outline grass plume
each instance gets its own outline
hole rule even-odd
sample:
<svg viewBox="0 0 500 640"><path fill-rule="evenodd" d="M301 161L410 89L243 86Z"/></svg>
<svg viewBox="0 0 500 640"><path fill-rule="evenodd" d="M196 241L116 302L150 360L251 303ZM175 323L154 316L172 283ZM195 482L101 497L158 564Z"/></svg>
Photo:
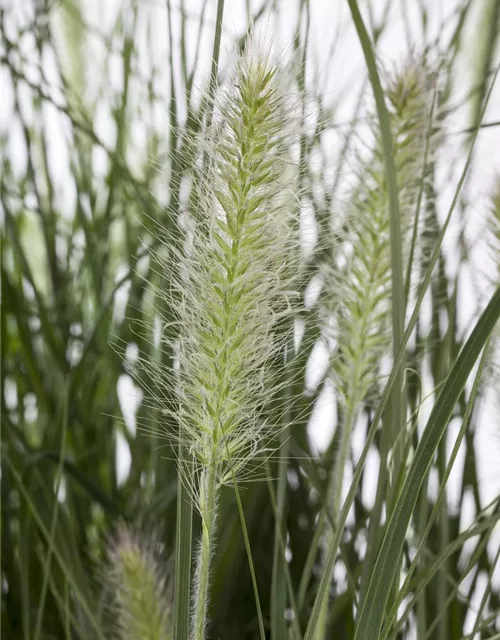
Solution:
<svg viewBox="0 0 500 640"><path fill-rule="evenodd" d="M174 265L171 275L172 289L165 296L176 300L173 339L178 359L175 387L178 438L195 463L194 477L184 478L192 487L202 524L193 598L192 638L201 640L205 634L208 607L209 567L214 544L219 487L232 481L233 471L240 478L269 432L274 435L275 424L264 412L279 388L279 370L291 324L288 319L297 302L295 281L300 253L298 239L298 207L293 195L295 172L289 158L289 138L292 107L286 91L287 73L261 45L251 42L238 60L231 79L216 94L212 125L203 132L201 175L196 182L196 210L189 213L195 227L181 252L169 255L167 269Z"/></svg>
<svg viewBox="0 0 500 640"><path fill-rule="evenodd" d="M112 627L116 638L120 640L172 640L172 594L169 587L168 574L162 563L155 537L149 533L139 533L122 524L118 529L108 548L108 564L106 568L105 581L112 604Z"/></svg>
<svg viewBox="0 0 500 640"><path fill-rule="evenodd" d="M382 358L390 354L391 334L390 328L391 272L389 225L389 205L379 133L377 129L373 133L374 144L366 159L360 159L356 183L347 203L347 219L344 223L343 244L336 257L336 263L329 276L330 297L338 328L333 334L338 345L336 356L332 361L332 370L337 388L348 409L354 412L360 403L376 395L376 387L380 379ZM425 178L429 168L424 166L424 143L429 127L429 117L434 93L431 73L412 63L387 81L386 93L394 139L394 152L401 203L403 248L403 255L407 260L414 225L420 184Z"/></svg>

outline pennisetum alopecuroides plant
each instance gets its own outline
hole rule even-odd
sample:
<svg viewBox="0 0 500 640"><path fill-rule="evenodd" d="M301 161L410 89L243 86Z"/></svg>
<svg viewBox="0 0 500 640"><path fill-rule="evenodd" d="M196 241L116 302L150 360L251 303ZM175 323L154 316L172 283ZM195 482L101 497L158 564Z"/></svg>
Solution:
<svg viewBox="0 0 500 640"><path fill-rule="evenodd" d="M173 385L176 409L170 410L178 426L177 437L192 465L189 474L180 468L185 483L190 487L202 524L201 537L197 553L193 592L191 633L193 640L202 640L205 636L209 598L210 564L215 542L219 491L221 486L242 475L266 439L276 435L276 423L265 410L279 390L285 345L292 329L291 315L298 303L296 281L300 256L297 200L294 194L296 175L289 151L294 108L287 92L288 73L264 45L252 39L237 60L231 78L215 94L212 121L196 141L200 151L200 161L188 216L194 224L182 250L174 251L169 246L163 266L169 273L171 288L164 296L173 308L172 336L165 340L176 353Z"/></svg>

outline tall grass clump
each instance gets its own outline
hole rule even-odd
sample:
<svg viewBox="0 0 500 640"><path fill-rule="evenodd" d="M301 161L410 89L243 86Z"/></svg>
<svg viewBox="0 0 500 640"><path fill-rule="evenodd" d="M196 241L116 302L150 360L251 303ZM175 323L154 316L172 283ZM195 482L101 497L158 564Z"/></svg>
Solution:
<svg viewBox="0 0 500 640"><path fill-rule="evenodd" d="M212 122L199 139L201 151L195 198L196 210L189 212L195 226L182 251L169 259L167 270L175 261L176 267L170 277L175 301L174 346L179 361L175 383L177 403L175 411L180 443L194 464L183 479L193 490L195 505L201 515L202 529L196 562L193 596L192 638L202 640L207 622L210 564L215 542L218 497L220 486L246 474L246 466L259 450L260 443L274 433L274 422L264 410L279 389L279 373L291 325L288 319L298 299L294 287L299 257L297 207L293 194L296 176L289 157L289 139L292 108L287 92L287 74L262 46L251 43L238 59L232 77L216 94Z"/></svg>
<svg viewBox="0 0 500 640"><path fill-rule="evenodd" d="M160 546L152 532L137 532L122 523L108 545L108 561L103 567L103 580L106 594L110 604L110 634L118 640L172 640L172 595L168 572L163 563Z"/></svg>

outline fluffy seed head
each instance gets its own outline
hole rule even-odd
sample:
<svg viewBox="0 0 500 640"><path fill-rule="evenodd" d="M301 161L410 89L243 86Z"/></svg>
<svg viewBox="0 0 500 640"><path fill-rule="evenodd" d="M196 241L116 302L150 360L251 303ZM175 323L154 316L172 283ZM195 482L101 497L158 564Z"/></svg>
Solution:
<svg viewBox="0 0 500 640"><path fill-rule="evenodd" d="M377 119L374 119L373 146L367 157L358 159L357 181L347 194L347 219L342 221L342 230L334 229L343 241L336 252L336 263L327 273L329 300L327 314L333 314L336 321L333 335L337 348L332 368L337 387L345 401L354 405L369 400L380 377L381 363L385 357L390 357L392 336L391 329L391 261L389 202L383 153ZM430 123L429 116L435 95L434 75L424 68L411 64L401 72L386 81L386 93L393 137L394 153L399 189L403 246L403 268L406 269L421 180L427 180L424 162L426 137L430 136L429 157L433 154L436 146L437 120ZM428 192L424 190L421 209L427 206ZM363 139L363 146L366 154L366 143ZM421 211L420 220L425 217Z"/></svg>
<svg viewBox="0 0 500 640"><path fill-rule="evenodd" d="M193 456L199 469L217 462L217 483L230 481L233 470L239 474L257 451L271 424L265 408L278 389L278 375L291 325L290 314L297 305L296 279L300 252L298 236L298 204L294 193L296 173L290 161L289 150L293 109L287 96L287 73L264 48L253 43L238 60L231 78L219 91L215 99L212 125L199 138L200 158L190 219L193 229L183 249L169 254L163 265L168 270L171 289L164 295L175 316L167 343L176 351L175 409L166 408L177 422L180 442Z"/></svg>
<svg viewBox="0 0 500 640"><path fill-rule="evenodd" d="M167 573L161 561L158 545L151 534L140 534L122 524L108 547L108 564L106 568L105 580L111 605L111 622L116 638L120 640L172 640L172 598Z"/></svg>

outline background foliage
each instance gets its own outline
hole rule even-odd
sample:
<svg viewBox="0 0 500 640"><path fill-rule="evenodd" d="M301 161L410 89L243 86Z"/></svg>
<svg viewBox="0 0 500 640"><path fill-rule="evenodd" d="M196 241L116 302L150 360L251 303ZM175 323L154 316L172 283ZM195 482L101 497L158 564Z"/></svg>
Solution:
<svg viewBox="0 0 500 640"><path fill-rule="evenodd" d="M190 189L189 141L207 109L208 72L215 25L215 3L121 2L112 9L79 0L24 2L1 7L2 120L1 427L2 449L1 510L2 630L6 638L109 638L100 569L107 556L107 540L121 521L158 530L164 559L174 555L177 484L174 450L161 433L168 419L140 388L139 358L162 359L154 310L165 303L155 296L165 277L149 258L148 247L156 249L155 225L165 226L188 206ZM489 291L500 283L498 173L475 183L489 160L487 141L499 123L498 99L482 114L498 56L500 3L494 0L443 3L391 1L358 3L376 50L396 28L405 59L438 61L441 86L437 108L449 118L424 175L424 234L430 239L422 256L422 275L455 189L474 133L481 127L466 187L458 199L450 240L442 245L414 337L407 348L407 386L414 446L428 410L423 398L444 385ZM431 525L415 572L406 585L399 619L386 613L386 637L424 638L499 637L498 526L498 477L485 493L475 438L481 423L499 427L499 417L483 383L476 398L471 380L454 404L450 432L455 435L464 423L464 440L457 464L464 472L452 474L453 490L437 502L452 447L442 439L419 496L404 543L403 567L408 568L427 524ZM241 494L265 625L273 640L304 635L318 588L324 555L317 533L341 431L318 453L308 420L314 409L326 423L343 425L344 407L321 360L317 307L312 302L303 318L305 334L291 393L299 399L280 455L271 461L269 480L242 485ZM274 18L284 23L303 59L296 80L306 120L299 151L301 182L313 234L327 238L332 217L344 210L359 171L361 183L370 176L384 191L383 154L368 168L362 147L366 140L379 139L366 70L361 66L332 84L329 69L347 39L357 39L346 2L327 31L328 45L319 55L311 25L314 2L241 3L237 21L225 20L220 75L226 74L229 43L242 48L249 23L271 25ZM259 637L253 590L234 490L225 489L221 498L217 550L213 561L209 637L224 639ZM331 586L327 637L353 638L360 583L364 591L367 537L378 549L384 529L382 524L370 539L369 519L374 507L369 485L377 483L373 470L362 476L343 536ZM359 412L358 443L375 414L369 402ZM332 252L316 250L310 262L311 279ZM394 62L381 54L376 62L389 75ZM385 98L397 117L398 99L397 88ZM370 454L376 461L383 444L377 434ZM358 188L360 206L377 206ZM351 446L348 465L359 458L359 447ZM485 381L495 380L494 361L490 361ZM193 536L199 536L199 518L194 514ZM497 439L487 445L500 452Z"/></svg>

